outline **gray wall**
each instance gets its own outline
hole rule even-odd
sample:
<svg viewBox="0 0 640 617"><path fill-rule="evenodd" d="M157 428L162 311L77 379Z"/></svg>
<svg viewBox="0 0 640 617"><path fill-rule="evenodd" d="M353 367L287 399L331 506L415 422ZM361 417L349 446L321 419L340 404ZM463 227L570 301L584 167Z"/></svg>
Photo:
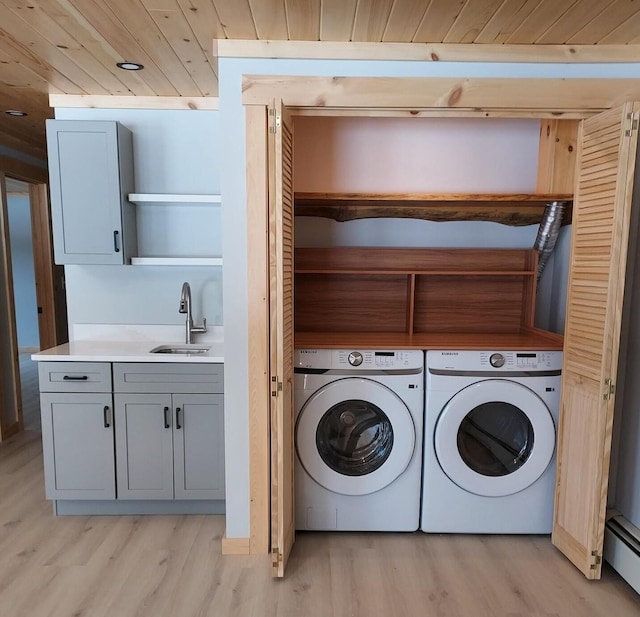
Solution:
<svg viewBox="0 0 640 617"><path fill-rule="evenodd" d="M72 337L74 324L123 324L182 325L185 317L177 312L181 286L184 281L189 281L192 289L194 317L198 322L205 316L209 325L222 325L222 268L213 266L87 266L71 265L65 267L69 327ZM135 189L139 193L220 194L219 178L220 158L218 112L206 110L152 110L56 108L55 115L57 119L118 120L133 132ZM221 256L222 250L220 206L193 206L182 204L173 206L153 205L137 206L139 247L145 256L192 256L183 253L192 246L194 253L207 252L207 256Z"/></svg>

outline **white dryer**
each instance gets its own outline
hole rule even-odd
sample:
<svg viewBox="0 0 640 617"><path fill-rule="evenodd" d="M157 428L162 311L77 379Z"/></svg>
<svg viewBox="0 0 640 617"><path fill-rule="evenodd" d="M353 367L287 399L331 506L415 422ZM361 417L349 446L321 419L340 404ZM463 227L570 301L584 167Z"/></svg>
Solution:
<svg viewBox="0 0 640 617"><path fill-rule="evenodd" d="M424 413L424 353L420 351L331 350L301 349L295 352L294 392L296 417L295 434L296 453L295 470L296 529L303 530L382 531L415 531L419 528L422 462L422 432Z"/></svg>
<svg viewBox="0 0 640 617"><path fill-rule="evenodd" d="M426 355L426 398L423 495L421 530L428 532L476 533L515 533L544 534L551 533L554 497L556 434L560 399L562 351L428 351Z"/></svg>

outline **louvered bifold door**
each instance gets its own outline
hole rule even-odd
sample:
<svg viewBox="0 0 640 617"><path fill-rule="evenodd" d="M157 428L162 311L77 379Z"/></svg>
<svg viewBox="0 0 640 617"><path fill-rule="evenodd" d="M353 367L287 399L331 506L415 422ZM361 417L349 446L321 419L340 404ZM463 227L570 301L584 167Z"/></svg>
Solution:
<svg viewBox="0 0 640 617"><path fill-rule="evenodd" d="M272 571L274 575L282 578L295 537L294 496L294 435L293 368L294 332L293 321L293 196L293 123L279 100L269 111L270 151L269 161L270 171L269 195L270 261L270 373L271 395L271 459L272 463L271 486L271 533Z"/></svg>
<svg viewBox="0 0 640 617"><path fill-rule="evenodd" d="M573 211L571 256L566 316L554 522L552 541L588 578L600 578L611 443L615 384L617 369L633 180L636 156L638 104L630 103L582 121L579 144L577 177Z"/></svg>

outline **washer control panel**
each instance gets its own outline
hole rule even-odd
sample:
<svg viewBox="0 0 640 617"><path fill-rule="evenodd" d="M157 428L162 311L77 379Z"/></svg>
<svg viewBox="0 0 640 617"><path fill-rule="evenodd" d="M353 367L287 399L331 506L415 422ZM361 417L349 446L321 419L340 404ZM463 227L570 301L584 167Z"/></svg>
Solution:
<svg viewBox="0 0 640 617"><path fill-rule="evenodd" d="M420 350L366 350L343 349L339 350L319 349L295 349L294 366L300 368L333 370L391 371L395 370L424 369L424 352Z"/></svg>

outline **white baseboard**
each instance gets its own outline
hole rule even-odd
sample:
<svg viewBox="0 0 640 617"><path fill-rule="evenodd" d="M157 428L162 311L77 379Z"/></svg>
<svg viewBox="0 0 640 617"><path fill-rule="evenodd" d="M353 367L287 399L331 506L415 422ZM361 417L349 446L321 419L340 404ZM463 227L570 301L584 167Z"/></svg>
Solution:
<svg viewBox="0 0 640 617"><path fill-rule="evenodd" d="M615 524L615 519L611 519L605 528L604 554L604 558L637 593L640 593L640 542L632 535L626 532L624 528Z"/></svg>

